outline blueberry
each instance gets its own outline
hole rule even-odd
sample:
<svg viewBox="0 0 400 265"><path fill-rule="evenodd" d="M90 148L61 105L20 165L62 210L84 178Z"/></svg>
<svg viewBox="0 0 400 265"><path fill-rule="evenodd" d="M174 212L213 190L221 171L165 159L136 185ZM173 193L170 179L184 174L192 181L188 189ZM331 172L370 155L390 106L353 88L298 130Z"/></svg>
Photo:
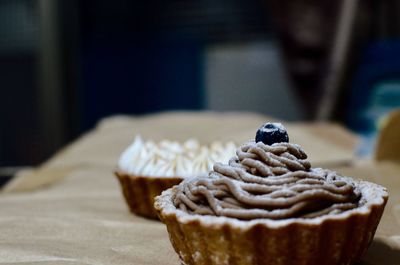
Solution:
<svg viewBox="0 0 400 265"><path fill-rule="evenodd" d="M264 144L271 145L275 143L288 142L289 142L289 138L286 130L281 123L266 123L258 129L255 139L256 142L263 142Z"/></svg>

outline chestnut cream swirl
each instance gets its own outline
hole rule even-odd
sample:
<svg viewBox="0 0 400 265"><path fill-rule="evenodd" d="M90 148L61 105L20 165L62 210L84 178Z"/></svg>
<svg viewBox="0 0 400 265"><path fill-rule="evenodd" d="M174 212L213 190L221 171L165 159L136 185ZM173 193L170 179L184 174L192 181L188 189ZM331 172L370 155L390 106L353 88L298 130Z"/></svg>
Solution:
<svg viewBox="0 0 400 265"><path fill-rule="evenodd" d="M173 201L176 207L191 214L225 216L245 220L261 218L282 219L299 217L306 218L318 217L327 214L336 214L359 206L360 193L350 179L339 175L335 172L327 170L311 168L311 164L306 160L307 156L299 145L288 143L278 143L267 145L261 142L250 142L237 149L236 156L230 159L229 164L216 163L208 177L194 178L186 180L177 187L173 197Z"/></svg>

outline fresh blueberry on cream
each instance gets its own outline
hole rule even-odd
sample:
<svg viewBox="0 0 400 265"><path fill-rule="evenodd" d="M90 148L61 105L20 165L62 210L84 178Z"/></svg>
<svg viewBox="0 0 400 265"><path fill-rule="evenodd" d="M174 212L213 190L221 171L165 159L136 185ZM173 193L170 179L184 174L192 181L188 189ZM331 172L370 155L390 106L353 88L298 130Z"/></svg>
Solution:
<svg viewBox="0 0 400 265"><path fill-rule="evenodd" d="M289 139L288 134L284 126L280 123L266 123L258 129L255 139L256 142L263 142L264 144L271 145L275 143L289 142Z"/></svg>

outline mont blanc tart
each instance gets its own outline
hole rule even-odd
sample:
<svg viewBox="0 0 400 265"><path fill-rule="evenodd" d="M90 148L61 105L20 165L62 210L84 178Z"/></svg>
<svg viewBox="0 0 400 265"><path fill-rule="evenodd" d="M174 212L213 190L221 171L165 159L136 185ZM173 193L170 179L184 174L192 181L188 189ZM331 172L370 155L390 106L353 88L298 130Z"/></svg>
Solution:
<svg viewBox="0 0 400 265"><path fill-rule="evenodd" d="M183 179L196 176L206 176L209 171L215 162L227 162L231 156L235 153L236 145L232 142L223 143L216 141L206 145L202 145L196 139L190 139L183 143L173 141L165 140L158 142L148 140L146 141L139 136L137 136L129 147L121 154L118 165L118 168L115 173L119 179L125 199L131 211L136 214L145 217L156 219L157 214L154 208L154 197L161 194L162 191L180 183Z"/></svg>
<svg viewBox="0 0 400 265"><path fill-rule="evenodd" d="M255 141L251 141L240 146L228 163L215 163L208 176L188 179L166 191L156 198L155 206L162 221L166 224L172 245L183 263L189 265L219 265L223 264L252 265L349 265L359 261L367 249L373 238L388 198L387 189L374 183L348 178L330 170L312 167L306 154L300 146L289 142L287 132L281 124L267 123L258 130Z"/></svg>

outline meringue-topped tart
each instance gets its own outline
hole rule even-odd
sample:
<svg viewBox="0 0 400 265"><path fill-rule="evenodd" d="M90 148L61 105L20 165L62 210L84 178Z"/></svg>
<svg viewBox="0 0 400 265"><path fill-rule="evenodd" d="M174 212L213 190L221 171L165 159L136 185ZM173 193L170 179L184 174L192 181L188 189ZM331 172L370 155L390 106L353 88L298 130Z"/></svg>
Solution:
<svg viewBox="0 0 400 265"><path fill-rule="evenodd" d="M140 136L136 136L132 144L126 148L120 157L118 164L118 168L115 172L121 184L123 193L126 201L131 211L138 215L151 218L158 218L153 206L155 196L160 195L162 191L180 183L183 179L198 176L206 176L215 162L222 162L226 163L235 152L236 146L233 142L228 142L224 143L217 141L212 142L208 144L201 144L197 139L190 139L182 143L176 141L164 140L157 142L149 140L143 140Z"/></svg>

